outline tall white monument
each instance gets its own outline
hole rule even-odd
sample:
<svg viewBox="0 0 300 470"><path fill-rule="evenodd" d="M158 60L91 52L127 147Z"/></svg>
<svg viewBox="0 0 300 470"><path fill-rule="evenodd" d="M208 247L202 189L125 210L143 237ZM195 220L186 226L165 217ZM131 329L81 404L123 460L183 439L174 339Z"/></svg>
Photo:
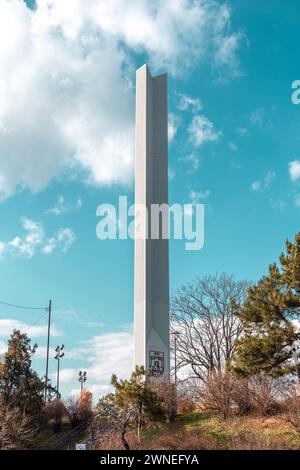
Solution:
<svg viewBox="0 0 300 470"><path fill-rule="evenodd" d="M162 236L162 227L156 240L151 237L151 229L155 231L154 222L150 220L152 204L168 204L168 122L167 99L167 74L152 77L146 64L136 71L136 139L135 162L135 199L136 209L139 213L139 223L136 223L134 301L134 340L135 344L134 361L135 365L143 365L147 371L151 370L156 375L168 380L170 367L169 324L169 264L168 239ZM148 209L148 220L145 215L141 217L143 206Z"/></svg>

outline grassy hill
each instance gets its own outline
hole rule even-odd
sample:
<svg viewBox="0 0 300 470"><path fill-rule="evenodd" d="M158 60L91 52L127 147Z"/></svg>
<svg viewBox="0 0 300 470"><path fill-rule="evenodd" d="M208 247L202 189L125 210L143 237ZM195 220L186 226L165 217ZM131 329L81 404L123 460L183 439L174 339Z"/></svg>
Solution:
<svg viewBox="0 0 300 470"><path fill-rule="evenodd" d="M133 435L130 440L132 449L175 450L211 450L215 449L220 450L239 450L243 449L248 450L266 450L270 449L279 450L300 450L300 433L296 432L288 421L287 415L284 413L269 417L253 416L236 417L229 420L224 420L217 414L213 412L203 411L196 411L196 412L179 415L176 421L172 423L150 427L145 435L141 444L137 444ZM111 441L110 445L115 445Z"/></svg>

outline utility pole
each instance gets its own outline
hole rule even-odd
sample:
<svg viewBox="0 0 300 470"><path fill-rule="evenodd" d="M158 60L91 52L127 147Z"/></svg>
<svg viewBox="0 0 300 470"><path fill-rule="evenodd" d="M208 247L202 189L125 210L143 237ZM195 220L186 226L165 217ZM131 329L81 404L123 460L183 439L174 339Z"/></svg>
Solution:
<svg viewBox="0 0 300 470"><path fill-rule="evenodd" d="M79 379L78 379L81 385L81 395L83 391L83 385L86 381L87 379L87 375L86 371L80 371L79 374Z"/></svg>
<svg viewBox="0 0 300 470"><path fill-rule="evenodd" d="M50 300L49 299L48 316L48 328L47 343L47 347L46 366L46 375L45 394L45 404L47 404L48 398L48 374L49 358L50 338L51 318L52 305L52 301Z"/></svg>
<svg viewBox="0 0 300 470"><path fill-rule="evenodd" d="M60 365L60 361L64 356L65 355L63 351L64 347L64 345L60 346L57 346L55 350L56 352L55 358L58 362L57 367L57 399L61 398L60 397L59 390L59 381Z"/></svg>

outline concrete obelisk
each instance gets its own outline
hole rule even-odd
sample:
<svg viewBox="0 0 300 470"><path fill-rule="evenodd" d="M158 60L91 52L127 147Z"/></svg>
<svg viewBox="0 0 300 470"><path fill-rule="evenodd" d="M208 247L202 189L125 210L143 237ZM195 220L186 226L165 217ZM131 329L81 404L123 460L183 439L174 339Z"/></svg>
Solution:
<svg viewBox="0 0 300 470"><path fill-rule="evenodd" d="M161 230L158 239L151 239L151 204L168 204L168 122L167 99L167 74L152 77L148 68L145 64L136 71L136 133L135 166L135 196L136 212L139 206L147 207L148 213L137 228L137 211L136 216L134 301L134 365L143 365L147 371L168 380L170 368L169 321L169 263L168 240L162 237Z"/></svg>

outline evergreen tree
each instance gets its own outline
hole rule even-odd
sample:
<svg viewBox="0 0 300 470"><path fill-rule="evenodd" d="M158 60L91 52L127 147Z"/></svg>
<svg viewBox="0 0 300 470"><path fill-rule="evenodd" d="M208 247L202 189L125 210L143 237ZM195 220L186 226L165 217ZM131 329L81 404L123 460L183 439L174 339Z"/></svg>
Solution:
<svg viewBox="0 0 300 470"><path fill-rule="evenodd" d="M114 393L108 395L99 401L96 410L99 418L102 422L110 419L107 414L107 410L110 409L113 417L119 416L118 420L125 423L126 427L132 423L136 424L138 440L140 439L142 427L148 421L161 420L165 418L166 412L166 408L162 398L151 388L150 384L146 379L145 371L143 367L136 367L129 380L120 380L113 374L111 382L114 388Z"/></svg>
<svg viewBox="0 0 300 470"><path fill-rule="evenodd" d="M257 284L249 288L248 295L243 304L236 312L242 323L244 329L243 336L238 340L233 362L233 368L237 373L245 376L254 374L261 371L273 376L278 376L293 372L297 372L300 380L300 368L294 360L300 335L293 322L300 315L300 232L295 236L294 243L286 241L286 254L282 253L279 259L279 267L275 263L269 266L268 275L262 277Z"/></svg>
<svg viewBox="0 0 300 470"><path fill-rule="evenodd" d="M14 330L8 342L8 349L4 356L4 360L0 365L0 395L1 399L6 406L12 406L19 409L20 411L33 417L39 417L43 404L44 389L45 385L38 375L31 367L32 357L36 351L37 345L30 346L31 341L26 334L16 330Z"/></svg>
<svg viewBox="0 0 300 470"><path fill-rule="evenodd" d="M145 368L137 366L131 376L130 380L121 380L119 381L115 375L112 376L112 380L111 382L115 389L115 399L117 404L121 407L131 406L135 409L136 415L137 431L138 439L140 439L142 427L147 420L160 420L164 418L166 410L162 399L155 391L151 389L150 384L146 379Z"/></svg>

